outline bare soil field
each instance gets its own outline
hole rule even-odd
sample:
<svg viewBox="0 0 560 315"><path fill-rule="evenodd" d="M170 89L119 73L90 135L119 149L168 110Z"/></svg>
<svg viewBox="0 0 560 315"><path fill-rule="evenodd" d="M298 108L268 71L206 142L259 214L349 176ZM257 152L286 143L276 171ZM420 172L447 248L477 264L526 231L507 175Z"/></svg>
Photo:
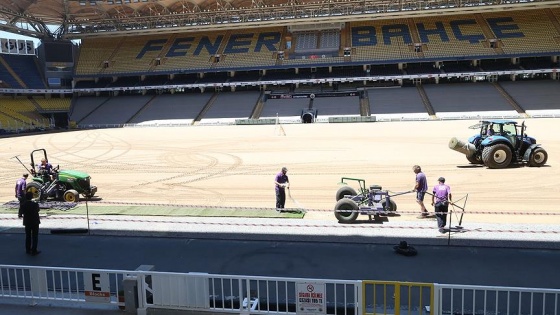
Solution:
<svg viewBox="0 0 560 315"><path fill-rule="evenodd" d="M438 177L444 176L451 187L455 201L468 195L466 210L465 220L472 222L546 223L560 224L560 121L556 119L527 119L528 132L548 151L549 157L546 167L534 168L525 166L496 170L469 164L465 156L448 148L448 140L454 136L464 140L478 131L467 128L478 122L473 120L319 124L286 124L282 126L286 135L278 136L275 126L212 126L128 128L75 131L0 139L0 202L13 200L15 182L26 170L12 157L18 155L26 165L30 163L29 154L33 149L46 148L52 165L88 172L92 177L92 184L98 187L98 196L105 201L241 207L258 207L273 208L275 204L273 178L283 165L288 168L292 197L309 210L304 219L334 220L335 195L342 177L364 178L367 185L377 184L395 193L413 189L415 177L411 167L418 163L427 175L430 186L435 185ZM419 208L414 199L414 194L405 194L394 198L402 215L390 220L414 220ZM530 215L537 212L551 212L555 215ZM288 199L286 207L298 206ZM428 196L425 204L431 209Z"/></svg>

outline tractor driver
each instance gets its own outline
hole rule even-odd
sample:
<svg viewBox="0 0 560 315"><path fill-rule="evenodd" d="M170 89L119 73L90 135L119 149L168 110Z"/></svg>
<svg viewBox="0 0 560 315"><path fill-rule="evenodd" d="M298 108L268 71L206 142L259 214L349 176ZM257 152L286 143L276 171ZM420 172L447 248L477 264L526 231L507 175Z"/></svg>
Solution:
<svg viewBox="0 0 560 315"><path fill-rule="evenodd" d="M493 125L488 125L487 134L487 136L493 136L495 133L495 129L494 131Z"/></svg>
<svg viewBox="0 0 560 315"><path fill-rule="evenodd" d="M41 159L41 163L42 164L38 165L38 173L43 176L49 176L50 181L53 181L55 176L55 172L51 164L44 158Z"/></svg>

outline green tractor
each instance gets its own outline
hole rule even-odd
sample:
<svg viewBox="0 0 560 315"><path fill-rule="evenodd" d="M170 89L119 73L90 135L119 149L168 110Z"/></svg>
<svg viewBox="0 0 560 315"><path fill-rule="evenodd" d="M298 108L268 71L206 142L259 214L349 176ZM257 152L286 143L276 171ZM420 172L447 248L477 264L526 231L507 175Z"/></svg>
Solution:
<svg viewBox="0 0 560 315"><path fill-rule="evenodd" d="M30 172L33 176L32 181L27 184L27 191L33 193L34 198L40 201L53 200L61 200L67 202L75 202L79 201L79 195L89 198L93 197L97 191L97 187L89 185L91 177L86 173L73 170L59 170L59 166L53 167L49 164L47 168L41 167L42 160L48 164L47 153L45 149L38 149L31 152L31 167ZM38 160L39 164L35 164Z"/></svg>

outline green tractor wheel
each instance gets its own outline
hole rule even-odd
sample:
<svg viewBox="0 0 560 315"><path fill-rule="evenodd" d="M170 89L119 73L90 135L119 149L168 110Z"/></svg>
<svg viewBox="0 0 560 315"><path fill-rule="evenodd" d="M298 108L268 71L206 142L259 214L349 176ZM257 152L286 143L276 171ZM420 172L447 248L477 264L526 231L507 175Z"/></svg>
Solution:
<svg viewBox="0 0 560 315"><path fill-rule="evenodd" d="M357 195L357 193L355 189L349 186L341 186L336 193L336 201L338 201L344 198L345 195L349 195L353 196Z"/></svg>
<svg viewBox="0 0 560 315"><path fill-rule="evenodd" d="M65 191L63 195L63 201L68 202L78 202L79 200L79 193L75 190L70 189L70 190Z"/></svg>
<svg viewBox="0 0 560 315"><path fill-rule="evenodd" d="M41 195L41 184L37 182L28 182L26 188L26 192L31 192L33 195L33 199L39 199L40 201Z"/></svg>
<svg viewBox="0 0 560 315"><path fill-rule="evenodd" d="M350 199L344 198L339 200L335 206L335 216L340 223L351 223L355 221L359 214L358 212L359 208L356 202Z"/></svg>

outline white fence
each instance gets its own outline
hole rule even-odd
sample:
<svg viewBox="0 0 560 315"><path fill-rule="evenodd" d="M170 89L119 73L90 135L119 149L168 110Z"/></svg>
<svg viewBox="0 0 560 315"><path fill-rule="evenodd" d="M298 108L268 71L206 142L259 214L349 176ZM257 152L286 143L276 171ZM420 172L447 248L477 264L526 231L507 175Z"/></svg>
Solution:
<svg viewBox="0 0 560 315"><path fill-rule="evenodd" d="M26 299L31 303L58 301L66 302L75 307L84 308L87 303L104 304L125 307L144 315L151 309L204 311L215 313L257 314L298 314L359 315L382 314L441 315L445 314L478 315L538 315L560 315L560 289L546 289L457 285L402 282L259 277L194 273L176 273L145 271L133 271L0 265L0 305L4 298ZM119 298L126 297L126 302ZM132 283L133 290L128 289Z"/></svg>
<svg viewBox="0 0 560 315"><path fill-rule="evenodd" d="M530 288L502 287L473 286L459 285L437 285L435 294L437 307L436 314L466 314L511 315L515 314L520 315L560 315L560 290L556 289Z"/></svg>
<svg viewBox="0 0 560 315"><path fill-rule="evenodd" d="M355 315L361 313L361 281L353 280L336 280L258 277L221 275L194 273L181 274L174 273L151 272L139 275L141 303L146 308L155 308L189 310L197 310L232 313L271 314L269 313L293 314L298 312L297 308L314 307L323 308L320 313L324 314L345 315ZM316 291L312 297L311 290Z"/></svg>
<svg viewBox="0 0 560 315"><path fill-rule="evenodd" d="M119 304L117 292L122 291L122 280L132 273L128 271L87 269L71 268L41 267L0 265L0 297L9 298L18 298L29 299L32 303L41 300L48 301L71 302L90 302Z"/></svg>

